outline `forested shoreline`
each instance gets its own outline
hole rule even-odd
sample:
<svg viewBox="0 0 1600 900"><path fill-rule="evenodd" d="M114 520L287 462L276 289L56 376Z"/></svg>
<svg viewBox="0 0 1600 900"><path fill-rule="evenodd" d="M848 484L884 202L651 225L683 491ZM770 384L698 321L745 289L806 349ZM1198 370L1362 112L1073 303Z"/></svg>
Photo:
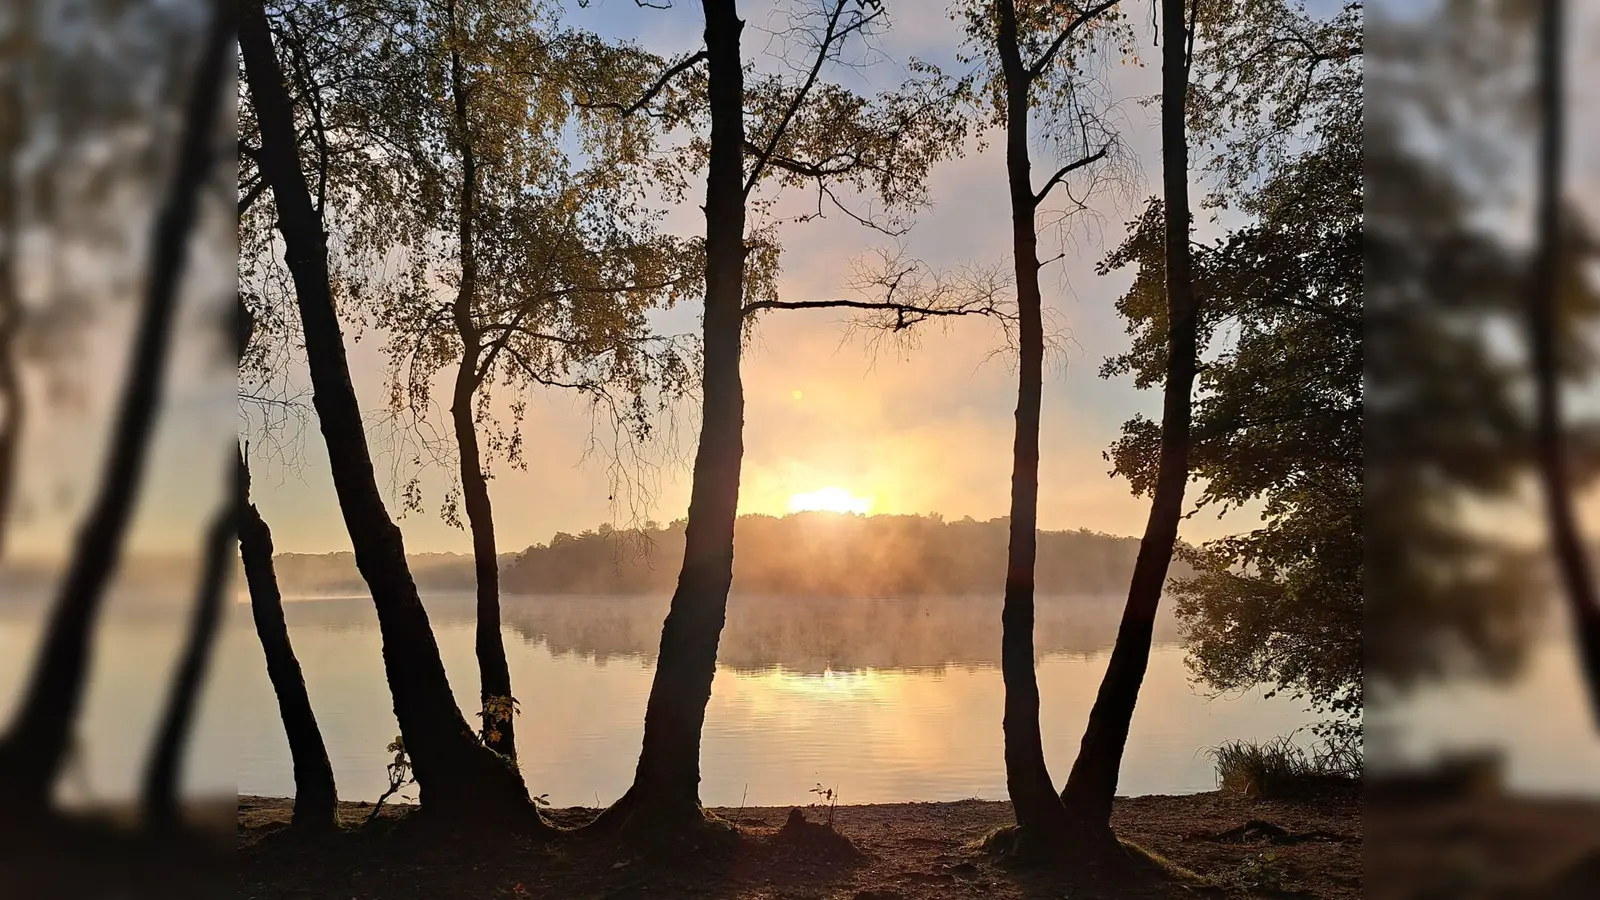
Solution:
<svg viewBox="0 0 1600 900"><path fill-rule="evenodd" d="M884 598L999 594L996 572L1003 570L1008 537L1008 519L946 521L941 516L895 515L853 516L825 513L800 513L781 517L750 515L739 517L732 592L737 594L845 598ZM606 525L574 535L559 531L550 541L499 557L503 589L508 593L535 595L634 595L671 592L678 574L670 562L682 556L685 523L681 521L622 531ZM1115 594L1124 588L1138 552L1139 539L1081 530L1040 530L1037 590L1041 595ZM281 553L274 557L281 587L287 596L365 595L365 586L349 551L323 554ZM419 590L438 592L471 591L474 586L473 560L467 554L423 553L408 556ZM1177 560L1171 573L1174 578L1191 577L1190 568Z"/></svg>

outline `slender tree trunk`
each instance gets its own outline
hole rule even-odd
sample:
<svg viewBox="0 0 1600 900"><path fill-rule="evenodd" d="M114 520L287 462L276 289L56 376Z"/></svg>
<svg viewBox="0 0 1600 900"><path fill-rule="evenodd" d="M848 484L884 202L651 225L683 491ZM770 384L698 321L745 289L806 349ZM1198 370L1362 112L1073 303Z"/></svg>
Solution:
<svg viewBox="0 0 1600 900"><path fill-rule="evenodd" d="M487 479L483 473L473 412L477 367L482 353L470 324L461 331L465 349L456 380L451 413L457 441L464 505L472 538L477 596L475 649L479 667L485 744L497 753L515 759L514 718L510 673L502 636L499 597L498 555Z"/></svg>
<svg viewBox="0 0 1600 900"><path fill-rule="evenodd" d="M290 103L263 7L254 1L245 6L239 35L248 85L261 128L260 166L272 189L300 313L317 414L328 452L335 488L355 553L357 566L372 593L382 636L385 667L403 742L413 765L423 806L447 815L475 818L511 818L530 827L549 828L534 812L517 769L479 743L454 700L431 628L408 567L401 532L389 516L377 484L350 375L328 274L326 238L301 169Z"/></svg>
<svg viewBox="0 0 1600 900"><path fill-rule="evenodd" d="M272 558L273 546L270 529L255 506L248 502L249 472L242 451L239 458L241 520L237 537L250 597L252 616L265 658L268 675L274 689L290 750L296 790L292 822L296 827L331 828L336 824L337 793L330 761L305 687L302 672L290 642Z"/></svg>
<svg viewBox="0 0 1600 900"><path fill-rule="evenodd" d="M464 68L459 50L451 48L451 86L455 109L458 150L463 165L458 228L461 274L452 316L464 349L453 388L452 420L457 442L463 498L473 545L477 600L475 647L479 667L484 740L487 747L507 758L516 758L510 676L500 625L498 556L487 480L483 472L474 412L476 391L480 384L477 371L482 353L480 334L473 320L473 305L477 282L477 261L475 247L475 219L478 175L471 136ZM454 33L456 5L453 1L449 6Z"/></svg>
<svg viewBox="0 0 1600 900"><path fill-rule="evenodd" d="M1065 810L1055 790L1045 762L1039 718L1040 700L1036 675L1033 636L1043 350L1042 307L1037 250L1036 201L1032 186L1028 141L1029 77L1020 55L1013 0L1000 0L997 40L1006 84L1006 161L1012 213L1013 249L1019 313L1019 362L1011 495L1009 548L1003 612L1002 667L1005 694L1003 722L1007 787L1019 827L1057 832L1065 824Z"/></svg>
<svg viewBox="0 0 1600 900"><path fill-rule="evenodd" d="M135 506L162 390L180 279L187 259L189 239L202 187L212 173L214 138L232 24L229 4L218 4L196 67L171 183L154 228L144 301L107 458L95 500L77 536L72 559L47 623L42 647L17 714L0 743L0 811L25 814L48 806L81 705L89 666L90 642L108 581L116 567L128 521Z"/></svg>
<svg viewBox="0 0 1600 900"><path fill-rule="evenodd" d="M1068 809L1086 821L1109 828L1111 809L1129 729L1148 662L1154 620L1177 536L1188 472L1192 385L1196 370L1197 342L1196 306L1191 277L1186 133L1184 115L1188 75L1185 0L1162 0L1163 89L1161 106L1166 281L1169 328L1168 354L1158 475L1117 639L1063 796Z"/></svg>
<svg viewBox="0 0 1600 900"><path fill-rule="evenodd" d="M743 398L740 371L744 263L743 118L740 37L743 25L733 0L703 0L711 117L711 142L705 211L707 225L702 427L696 456L680 578L663 629L656 670L647 707L643 745L633 787L600 821L621 824L643 813L652 821L700 818L698 789L701 733L715 671L717 649L732 578L734 532L742 457Z"/></svg>
<svg viewBox="0 0 1600 900"><path fill-rule="evenodd" d="M217 515L207 535L201 581L195 604L194 618L181 663L173 678L172 688L145 775L141 800L146 824L160 831L180 826L179 785L183 759L222 615L230 547L239 531L239 500L244 490L237 482L243 474L235 471L233 489L226 492L223 511Z"/></svg>
<svg viewBox="0 0 1600 900"><path fill-rule="evenodd" d="M9 60L0 73L0 560L5 556L9 521L15 492L17 457L25 415L24 399L16 344L21 322L21 310L16 267L18 241L20 236L19 179L17 161L23 142L20 63L25 24L14 20L6 42L10 45L0 57ZM13 12L17 18L27 15L23 6Z"/></svg>
<svg viewBox="0 0 1600 900"><path fill-rule="evenodd" d="M1564 121L1563 48L1563 0L1542 0L1539 41L1539 105L1543 117L1539 146L1537 204L1537 242L1529 289L1530 352L1536 387L1536 445L1540 476L1546 500L1547 527L1577 635L1581 660L1596 722L1600 724L1600 602L1572 502L1573 485L1568 468L1561 411L1559 331L1559 282L1565 249L1561 227L1562 205Z"/></svg>

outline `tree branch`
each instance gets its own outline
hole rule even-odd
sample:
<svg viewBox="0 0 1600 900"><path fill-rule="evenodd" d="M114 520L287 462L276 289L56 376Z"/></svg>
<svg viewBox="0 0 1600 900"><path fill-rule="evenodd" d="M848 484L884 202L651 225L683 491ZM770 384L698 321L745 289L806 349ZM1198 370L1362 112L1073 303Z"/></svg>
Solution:
<svg viewBox="0 0 1600 900"><path fill-rule="evenodd" d="M1119 0L1105 0L1107 1L1079 13L1054 40L1051 45L1034 65L1028 68L1026 74L1030 82L1038 79L1049 66L1070 37L1076 30L1114 5Z"/></svg>
<svg viewBox="0 0 1600 900"><path fill-rule="evenodd" d="M267 183L265 178L259 175L248 186L244 194L238 201L238 216L242 217L266 189Z"/></svg>
<svg viewBox="0 0 1600 900"><path fill-rule="evenodd" d="M629 116L641 110L663 90L671 80L707 58L707 51L702 49L670 67L633 103L625 107L619 102L606 102L598 103L575 100L574 105L587 109L609 109L618 111L624 117Z"/></svg>
<svg viewBox="0 0 1600 900"><path fill-rule="evenodd" d="M828 19L827 26L817 49L817 53L806 79L795 95L770 137L765 148L757 151L756 160L747 176L743 191L748 196L787 129L814 85L835 41L838 37L837 26L848 0L836 0L833 10ZM863 21L868 21L881 14L881 10ZM863 23L855 23L860 27Z"/></svg>
<svg viewBox="0 0 1600 900"><path fill-rule="evenodd" d="M1109 152L1110 144L1105 144L1099 151L1086 157L1081 158L1065 165L1053 174L1033 199L1035 204L1041 203L1049 193L1065 176L1078 169L1091 164L1105 157Z"/></svg>

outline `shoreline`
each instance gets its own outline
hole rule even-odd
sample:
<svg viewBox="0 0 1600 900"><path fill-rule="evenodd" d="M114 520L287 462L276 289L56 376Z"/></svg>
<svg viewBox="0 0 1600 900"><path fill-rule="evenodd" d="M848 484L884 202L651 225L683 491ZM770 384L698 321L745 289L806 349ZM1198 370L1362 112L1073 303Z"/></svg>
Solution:
<svg viewBox="0 0 1600 900"><path fill-rule="evenodd" d="M387 804L372 825L363 824L373 806L359 801L339 804L343 829L328 837L300 840L287 828L291 799L239 796L238 839L242 898L466 898L683 898L713 896L730 900L939 900L978 897L1024 900L1056 888L1050 873L999 864L977 846L988 833L1013 821L1009 802L978 800L839 805L833 809L833 827L856 849L845 854L787 841L781 828L794 807L712 808L712 812L738 826L742 838L724 854L691 853L660 866L618 853L616 846L574 832L547 845L500 833L421 836L403 824L417 806ZM1358 788L1294 800L1254 801L1226 792L1117 798L1112 821L1120 836L1174 866L1203 876L1223 896L1309 896L1351 900L1363 896L1362 803ZM547 819L573 829L594 818L594 807L545 809ZM1194 897L1194 888L1172 882L1137 896ZM798 807L810 823L826 820L827 807Z"/></svg>

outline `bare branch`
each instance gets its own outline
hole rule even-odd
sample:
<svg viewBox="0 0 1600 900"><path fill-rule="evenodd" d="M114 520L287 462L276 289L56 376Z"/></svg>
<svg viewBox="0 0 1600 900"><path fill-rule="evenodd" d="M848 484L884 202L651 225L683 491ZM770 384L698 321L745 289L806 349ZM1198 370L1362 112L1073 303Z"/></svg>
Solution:
<svg viewBox="0 0 1600 900"><path fill-rule="evenodd" d="M1072 172L1106 157L1111 147L1109 143L1102 146L1100 150L1088 156L1083 157L1065 165L1055 172L1051 177L1034 197L1035 204L1041 203L1061 179Z"/></svg>
<svg viewBox="0 0 1600 900"><path fill-rule="evenodd" d="M605 109L616 110L624 117L632 115L647 106L676 77L692 68L707 58L707 51L702 49L670 67L632 104L625 106L615 101L598 103L578 100L574 100L574 105L586 109ZM648 6L651 4L641 3L640 5Z"/></svg>
<svg viewBox="0 0 1600 900"><path fill-rule="evenodd" d="M1050 46L1035 64L1027 69L1027 77L1030 82L1038 79L1049 66L1070 37L1082 26L1115 5L1119 0L1105 0L1107 1L1080 12L1055 39Z"/></svg>
<svg viewBox="0 0 1600 900"><path fill-rule="evenodd" d="M744 187L744 195L748 195L759 179L769 159L786 133L790 123L806 99L815 84L823 65L830 55L834 43L853 31L862 29L868 23L882 14L882 8L854 23L841 34L838 29L840 19L849 0L836 0L806 79L797 91L771 135L766 147L756 151L756 159L747 177Z"/></svg>

